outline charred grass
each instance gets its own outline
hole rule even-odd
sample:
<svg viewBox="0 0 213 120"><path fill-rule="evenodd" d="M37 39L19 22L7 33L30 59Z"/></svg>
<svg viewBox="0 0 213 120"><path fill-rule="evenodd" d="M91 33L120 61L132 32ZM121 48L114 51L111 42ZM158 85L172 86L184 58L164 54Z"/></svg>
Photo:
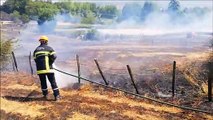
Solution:
<svg viewBox="0 0 213 120"><path fill-rule="evenodd" d="M39 86L36 84L32 84L32 79L30 75L22 73L6 73L2 75L1 83L2 81L1 90L1 119L64 119L85 120L83 119L94 120L98 119L105 120L109 120L113 119L118 120L137 120L154 119L158 120L167 119L212 119L212 116L205 114L182 110L176 108L158 104L150 101L127 95L121 92L117 92L112 90L88 84L80 86L79 89L65 88L60 90L63 97L61 101L57 102L53 101L53 97L49 94L48 100L43 100L41 95ZM31 82L31 84L28 83Z"/></svg>

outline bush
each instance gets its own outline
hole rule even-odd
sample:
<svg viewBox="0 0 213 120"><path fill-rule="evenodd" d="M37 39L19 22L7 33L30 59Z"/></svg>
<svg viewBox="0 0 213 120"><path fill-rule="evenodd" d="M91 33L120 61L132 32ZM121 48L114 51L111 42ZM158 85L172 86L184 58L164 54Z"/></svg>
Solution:
<svg viewBox="0 0 213 120"><path fill-rule="evenodd" d="M15 11L9 15L13 16L12 17L12 21L16 22L17 23L21 22L20 17L21 16L18 11Z"/></svg>
<svg viewBox="0 0 213 120"><path fill-rule="evenodd" d="M97 40L98 38L98 31L94 29L92 29L88 31L87 32L85 36L85 40Z"/></svg>
<svg viewBox="0 0 213 120"><path fill-rule="evenodd" d="M1 53L0 62L1 66L0 69L2 69L7 65L9 57L10 57L12 51L13 45L13 44L12 40L1 40L0 43L0 55Z"/></svg>
<svg viewBox="0 0 213 120"><path fill-rule="evenodd" d="M81 23L86 24L94 24L96 21L96 19L92 12L88 12L90 13L87 13L86 17L83 17L81 21Z"/></svg>
<svg viewBox="0 0 213 120"><path fill-rule="evenodd" d="M13 21L19 23L17 22L21 22L20 21L24 23L28 23L30 20L28 15L24 14L20 15L18 11L15 10L12 14L11 12L12 19Z"/></svg>
<svg viewBox="0 0 213 120"><path fill-rule="evenodd" d="M28 23L30 20L29 16L25 14L24 14L20 16L21 21L24 23Z"/></svg>

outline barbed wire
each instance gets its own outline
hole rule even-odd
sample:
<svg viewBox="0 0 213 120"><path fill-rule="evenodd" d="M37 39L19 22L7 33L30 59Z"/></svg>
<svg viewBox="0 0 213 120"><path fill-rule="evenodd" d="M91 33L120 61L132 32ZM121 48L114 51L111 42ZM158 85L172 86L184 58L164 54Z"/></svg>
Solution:
<svg viewBox="0 0 213 120"><path fill-rule="evenodd" d="M97 85L105 87L119 91L132 95L142 98L150 100L156 102L163 104L164 104L175 107L188 110L192 110L192 111L205 113L209 114L213 114L212 112L207 111L199 109L192 108L183 106L176 105L171 103L166 102L155 99L140 95L141 94L136 94L122 89L110 86L105 85L88 79L74 75L58 69L54 68L57 71L70 76L77 78L79 78L85 81L96 84ZM156 72L156 71L161 74L164 78L168 78L167 75L168 73L167 72L160 69L161 68L148 69L146 68L142 71L147 71ZM127 74L127 69L122 69L113 68L102 66L100 67L108 70L114 70L123 71L125 70L125 74ZM90 64L90 65L83 63L79 64L82 65L85 67L85 66L91 68L91 66L96 67L95 64ZM182 71L179 69L182 69L177 67L179 73L180 72L181 74L185 74L185 71L189 72L190 74L190 72L187 68L186 70ZM74 67L77 67L77 64L68 64ZM96 70L94 68L93 72L95 70L97 72L98 72L96 68ZM134 74L137 75L142 75L140 74ZM73 59L71 59L74 61L77 61Z"/></svg>
<svg viewBox="0 0 213 120"><path fill-rule="evenodd" d="M190 110L195 112L199 112L209 114L213 114L213 112L203 110L190 107L176 105L172 103L162 101L152 98L148 97L138 94L131 92L118 88L102 84L88 79L81 77L76 76L78 75L74 75L58 69L54 68L55 70L62 73L73 77L82 79L83 80L97 85L108 88L119 91L124 92L124 93L136 96L142 98L153 101L154 102L161 103L159 104L164 104L170 106L176 107L181 109Z"/></svg>

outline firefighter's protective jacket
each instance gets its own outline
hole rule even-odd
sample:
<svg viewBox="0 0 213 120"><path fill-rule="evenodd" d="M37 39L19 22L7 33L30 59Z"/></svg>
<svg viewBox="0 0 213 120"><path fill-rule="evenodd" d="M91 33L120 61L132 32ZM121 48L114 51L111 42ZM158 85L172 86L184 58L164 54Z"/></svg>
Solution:
<svg viewBox="0 0 213 120"><path fill-rule="evenodd" d="M33 54L34 59L36 63L37 70L37 74L40 74L53 73L53 69L52 65L54 62L56 58L56 56L55 52L51 47L46 44L42 44L36 48Z"/></svg>

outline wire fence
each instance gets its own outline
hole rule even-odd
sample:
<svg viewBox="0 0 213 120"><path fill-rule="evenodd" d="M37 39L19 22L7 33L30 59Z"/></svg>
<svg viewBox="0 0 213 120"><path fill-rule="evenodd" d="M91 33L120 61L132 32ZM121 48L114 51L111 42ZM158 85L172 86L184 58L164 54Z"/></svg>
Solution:
<svg viewBox="0 0 213 120"><path fill-rule="evenodd" d="M114 88L115 87L121 89L121 88L125 88L128 90L132 89L136 92L133 94L139 94L143 93L144 88L140 88L143 87L150 87L150 88L162 91L162 88L166 88L167 92L170 91L172 92L167 94L172 94L172 97L175 97L177 90L176 91L177 83L176 79L181 79L181 75L192 74L189 69L184 69L184 71L180 68L176 66L176 61L172 62L174 63L170 65L170 67L165 70L164 70L160 68L141 68L137 70L131 68L130 65L126 65L126 67L120 66L114 66L117 68L113 68L100 64L97 59L94 59L94 63L93 61L82 61L78 55L76 55L76 59L71 59L68 63L70 67L75 68L75 71L77 71L77 75L72 75L72 76L77 78L78 79L78 83L81 83L81 80L85 80L85 78L80 77L85 73L87 73L88 77L88 79L102 79L101 84L104 84L104 86L109 86L109 85ZM13 72L14 71L19 71L19 70L27 72L33 75L36 73L35 63L33 61L31 51L28 56L16 57L15 53L13 51L12 53L12 59L11 64ZM212 78L213 72L212 67L213 69L212 63L209 63L208 86L208 100L212 102ZM151 86L148 82L150 75L153 80L151 82L156 81ZM67 74L62 70L54 69L56 70L63 73ZM96 83L98 81L92 81ZM167 82L170 84L165 84Z"/></svg>

